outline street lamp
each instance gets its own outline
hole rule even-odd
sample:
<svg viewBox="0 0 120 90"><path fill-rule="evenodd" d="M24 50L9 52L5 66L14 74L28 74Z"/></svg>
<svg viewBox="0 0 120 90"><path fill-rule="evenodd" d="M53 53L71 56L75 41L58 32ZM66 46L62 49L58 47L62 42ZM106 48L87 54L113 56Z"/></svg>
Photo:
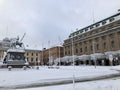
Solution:
<svg viewBox="0 0 120 90"><path fill-rule="evenodd" d="M59 50L59 67L61 64L61 60L60 62L61 54L61 50L62 42L60 36L58 38L60 43Z"/></svg>
<svg viewBox="0 0 120 90"><path fill-rule="evenodd" d="M72 38L72 53L73 65L73 89L75 90L75 67L74 63L75 65L74 60L74 51L73 40L74 36L72 36L71 40Z"/></svg>
<svg viewBox="0 0 120 90"><path fill-rule="evenodd" d="M113 62L112 64L113 59L113 55L111 53L109 56L110 63L112 67L113 66Z"/></svg>
<svg viewBox="0 0 120 90"><path fill-rule="evenodd" d="M95 42L93 40L93 55L95 52ZM95 64L95 69L96 67L96 57L95 56L93 57Z"/></svg>

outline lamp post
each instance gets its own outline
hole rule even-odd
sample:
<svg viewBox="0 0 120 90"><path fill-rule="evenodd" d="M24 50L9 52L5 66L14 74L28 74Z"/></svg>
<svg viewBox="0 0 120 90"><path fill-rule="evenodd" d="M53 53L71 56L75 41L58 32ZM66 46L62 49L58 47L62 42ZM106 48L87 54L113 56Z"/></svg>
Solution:
<svg viewBox="0 0 120 90"><path fill-rule="evenodd" d="M59 67L61 65L60 62L60 46L58 47L59 49Z"/></svg>
<svg viewBox="0 0 120 90"><path fill-rule="evenodd" d="M113 55L111 53L109 56L110 63L112 67L113 66L113 62L112 64L113 59Z"/></svg>
<svg viewBox="0 0 120 90"><path fill-rule="evenodd" d="M49 54L49 65L50 67L51 59L50 55L51 57L50 52L50 41L48 41L49 52L48 50Z"/></svg>
<svg viewBox="0 0 120 90"><path fill-rule="evenodd" d="M72 38L72 53L73 65L73 89L75 90L75 69L74 56L74 49L73 42L74 44L73 39L75 37L72 36L71 40Z"/></svg>
<svg viewBox="0 0 120 90"><path fill-rule="evenodd" d="M59 49L59 67L61 65L60 60L60 55L61 51L60 50L60 46L58 47ZM60 36L59 38L58 38L61 43L61 41ZM61 44L60 43L60 45L61 45Z"/></svg>
<svg viewBox="0 0 120 90"><path fill-rule="evenodd" d="M42 49L41 60L41 65L43 65L43 47Z"/></svg>
<svg viewBox="0 0 120 90"><path fill-rule="evenodd" d="M95 52L95 42L93 40L93 55ZM95 64L95 69L96 67L96 57L94 55L94 59L93 57Z"/></svg>

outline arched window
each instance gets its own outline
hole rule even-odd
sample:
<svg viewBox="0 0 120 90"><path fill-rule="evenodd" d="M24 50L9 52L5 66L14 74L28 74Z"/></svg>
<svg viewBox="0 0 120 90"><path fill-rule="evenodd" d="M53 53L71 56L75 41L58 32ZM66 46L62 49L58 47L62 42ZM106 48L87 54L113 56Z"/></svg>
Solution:
<svg viewBox="0 0 120 90"><path fill-rule="evenodd" d="M115 42L113 41L111 41L111 47L114 48L115 46Z"/></svg>
<svg viewBox="0 0 120 90"><path fill-rule="evenodd" d="M103 48L106 49L106 43L104 41L103 46Z"/></svg>

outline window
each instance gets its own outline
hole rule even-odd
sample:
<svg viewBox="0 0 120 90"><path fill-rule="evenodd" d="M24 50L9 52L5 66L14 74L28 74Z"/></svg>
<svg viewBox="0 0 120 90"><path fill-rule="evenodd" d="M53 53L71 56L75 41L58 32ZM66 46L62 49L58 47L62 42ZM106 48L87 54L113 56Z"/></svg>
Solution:
<svg viewBox="0 0 120 90"><path fill-rule="evenodd" d="M69 38L73 37L71 36L70 34Z"/></svg>
<svg viewBox="0 0 120 90"><path fill-rule="evenodd" d="M93 29L94 27L95 26L90 26L90 29Z"/></svg>
<svg viewBox="0 0 120 90"><path fill-rule="evenodd" d="M92 39L91 40L90 38L89 43L92 43Z"/></svg>
<svg viewBox="0 0 120 90"><path fill-rule="evenodd" d="M70 54L70 50L69 49L68 54Z"/></svg>
<svg viewBox="0 0 120 90"><path fill-rule="evenodd" d="M113 49L115 45L114 41L111 41L111 46Z"/></svg>
<svg viewBox="0 0 120 90"><path fill-rule="evenodd" d="M98 23L94 26L99 27L100 25L100 23Z"/></svg>
<svg viewBox="0 0 120 90"><path fill-rule="evenodd" d="M79 33L79 31L77 31L76 34L77 36Z"/></svg>
<svg viewBox="0 0 120 90"><path fill-rule="evenodd" d="M119 35L120 35L120 31L116 33L118 34Z"/></svg>
<svg viewBox="0 0 120 90"><path fill-rule="evenodd" d="M106 40L106 36L104 36L100 37L104 40Z"/></svg>
<svg viewBox="0 0 120 90"><path fill-rule="evenodd" d="M102 21L102 25L106 24L106 21Z"/></svg>
<svg viewBox="0 0 120 90"><path fill-rule="evenodd" d="M109 19L109 22L115 21L114 20L113 16L112 18Z"/></svg>
<svg viewBox="0 0 120 90"><path fill-rule="evenodd" d="M95 38L95 41L98 42L99 40L99 38Z"/></svg>
<svg viewBox="0 0 120 90"><path fill-rule="evenodd" d="M76 53L78 53L78 49L76 49Z"/></svg>
<svg viewBox="0 0 120 90"><path fill-rule="evenodd" d="M82 48L80 48L80 52L82 52Z"/></svg>
<svg viewBox="0 0 120 90"><path fill-rule="evenodd" d="M67 55L67 51L65 51L65 55Z"/></svg>
<svg viewBox="0 0 120 90"><path fill-rule="evenodd" d="M110 39L111 38L114 38L114 34L109 34Z"/></svg>
<svg viewBox="0 0 120 90"><path fill-rule="evenodd" d="M97 50L99 50L99 44L97 44L96 47Z"/></svg>
<svg viewBox="0 0 120 90"><path fill-rule="evenodd" d="M85 47L85 52L87 52L87 47Z"/></svg>
<svg viewBox="0 0 120 90"><path fill-rule="evenodd" d="M88 28L85 28L85 32L88 31Z"/></svg>
<svg viewBox="0 0 120 90"><path fill-rule="evenodd" d="M106 48L106 43L104 41L103 46L105 50Z"/></svg>
<svg viewBox="0 0 120 90"><path fill-rule="evenodd" d="M84 30L80 30L80 33L83 33Z"/></svg>
<svg viewBox="0 0 120 90"><path fill-rule="evenodd" d="M30 54L33 56L33 53Z"/></svg>
<svg viewBox="0 0 120 90"><path fill-rule="evenodd" d="M88 42L84 41L84 45L85 44Z"/></svg>
<svg viewBox="0 0 120 90"><path fill-rule="evenodd" d="M91 44L91 52L93 50L93 46Z"/></svg>

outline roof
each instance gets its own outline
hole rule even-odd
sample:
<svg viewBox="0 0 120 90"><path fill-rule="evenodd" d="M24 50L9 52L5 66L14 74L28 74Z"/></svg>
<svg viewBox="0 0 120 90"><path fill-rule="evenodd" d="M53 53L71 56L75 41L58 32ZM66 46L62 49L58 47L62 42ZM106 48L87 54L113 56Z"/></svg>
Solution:
<svg viewBox="0 0 120 90"><path fill-rule="evenodd" d="M25 47L25 50L28 51L40 51L42 50L38 47Z"/></svg>
<svg viewBox="0 0 120 90"><path fill-rule="evenodd" d="M90 29L90 30L95 29L98 27L93 27L93 26L94 26L103 22L110 19L113 21L115 21L114 17L119 16L120 16L120 12L116 14L102 20L90 25L86 27L76 31L72 33L71 33L69 37L71 37L77 34L78 36L80 31L80 33L82 33L88 31L88 28L91 28L92 27L94 28ZM120 18L116 18L116 20L120 19ZM106 25L106 24L105 23L105 25ZM102 26L103 26L103 25L102 24ZM101 26L100 25L100 27L101 27Z"/></svg>
<svg viewBox="0 0 120 90"><path fill-rule="evenodd" d="M8 49L7 52L19 52L24 53L26 51L23 49Z"/></svg>

